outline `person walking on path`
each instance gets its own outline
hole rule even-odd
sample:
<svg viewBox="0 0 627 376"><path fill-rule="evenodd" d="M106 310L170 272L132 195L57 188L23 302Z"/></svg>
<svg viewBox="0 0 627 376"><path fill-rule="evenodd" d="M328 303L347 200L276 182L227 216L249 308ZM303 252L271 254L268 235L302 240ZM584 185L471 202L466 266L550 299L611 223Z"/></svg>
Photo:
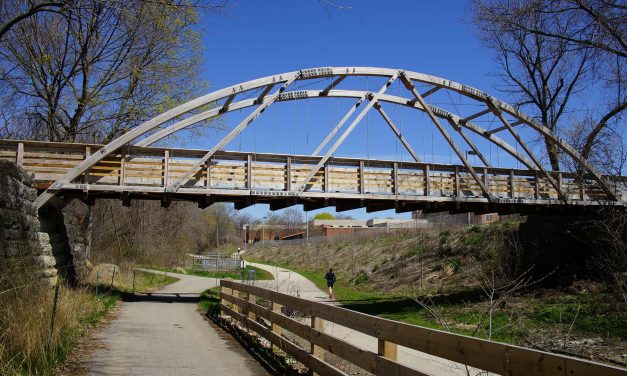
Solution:
<svg viewBox="0 0 627 376"><path fill-rule="evenodd" d="M325 278L327 283L329 295L329 299L333 300L333 287L336 280L336 277L332 270L332 268L330 268L328 272L325 274Z"/></svg>

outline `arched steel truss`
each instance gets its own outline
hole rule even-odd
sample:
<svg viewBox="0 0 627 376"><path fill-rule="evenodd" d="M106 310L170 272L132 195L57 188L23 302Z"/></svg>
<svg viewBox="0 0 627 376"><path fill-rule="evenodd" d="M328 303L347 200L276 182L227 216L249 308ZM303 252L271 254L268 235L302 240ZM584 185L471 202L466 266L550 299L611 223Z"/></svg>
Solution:
<svg viewBox="0 0 627 376"><path fill-rule="evenodd" d="M573 147L554 134L546 127L508 104L472 87L441 78L405 70L365 67L323 67L296 71L265 77L235 85L210 93L180 105L149 120L116 139L88 157L38 197L36 204L41 207L56 194L63 183L69 183L110 154L139 138L147 136L134 144L138 146L148 146L167 136L205 120L236 110L257 106L252 112L215 145L180 179L169 184L164 191L174 194L194 173L199 167L236 137L269 106L276 102L328 97L357 98L356 102L315 151L313 155L318 156L356 111L362 107L358 114L343 131L300 185L294 188L294 195L302 194L315 175L348 136L370 109L376 109L417 162L419 158L384 109L382 104L389 103L416 109L425 112L490 201L492 196L442 122L446 120L487 167L491 167L487 160L466 134L466 130L481 136L506 152L536 173L542 174L558 193L562 200L566 201L566 196L561 192L559 184L553 178L515 130L515 126L526 125L542 136L550 139L579 165L585 167L610 200L617 201L616 193L596 169L591 166ZM448 90L472 99L484 105L484 109L470 116L462 117L427 103L425 98L439 90ZM339 90L335 88L349 76L374 76L388 78L386 82L377 92L354 90ZM295 81L331 77L331 84L321 90L286 91ZM495 114L503 125L495 129L488 130L472 122L472 120L489 113ZM384 93L395 80L400 80L408 90L409 98ZM200 107L218 103L216 107L180 120L173 124L161 127L166 123ZM524 154L495 134L507 130L521 147ZM236 100L239 94L258 89L259 93L255 98ZM415 83L430 85L430 89L422 93L417 90ZM511 122L506 118L505 113L515 120Z"/></svg>

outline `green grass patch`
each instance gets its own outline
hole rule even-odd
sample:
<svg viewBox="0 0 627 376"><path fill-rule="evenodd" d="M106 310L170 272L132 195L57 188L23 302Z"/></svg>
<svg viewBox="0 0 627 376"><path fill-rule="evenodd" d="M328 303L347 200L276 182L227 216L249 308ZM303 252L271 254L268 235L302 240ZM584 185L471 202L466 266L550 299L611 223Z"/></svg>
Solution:
<svg viewBox="0 0 627 376"><path fill-rule="evenodd" d="M172 276L153 273L140 271L136 271L135 276L135 291L146 291L156 289L176 282L181 280L177 278ZM132 292L132 281L130 286L126 284L123 286L118 286L118 288L125 292Z"/></svg>
<svg viewBox="0 0 627 376"><path fill-rule="evenodd" d="M403 259L409 259L409 258L423 254L427 251L426 250L423 246L419 245L414 245L414 246L407 249L401 254L400 258Z"/></svg>
<svg viewBox="0 0 627 376"><path fill-rule="evenodd" d="M336 300L347 303L365 300L375 300L389 296L389 294L368 290L364 288L351 285L349 281L338 275L337 277L337 281L333 289ZM278 266L290 270L303 276L312 282L321 290L327 292L327 285L324 276L325 272L317 272L308 270L284 263L279 263L268 260L258 260L245 258L247 261L260 263L272 266Z"/></svg>
<svg viewBox="0 0 627 376"><path fill-rule="evenodd" d="M617 301L615 296L604 294L575 295L565 294L552 298L518 297L512 307L507 305L495 308L492 315L491 328L487 313L487 303L479 301L473 302L457 302L451 303L441 302L446 296L435 298L435 303L427 310L411 298L402 299L379 300L344 306L361 312L425 327L442 330L448 330L454 333L486 338L505 343L524 344L524 340L533 332L544 331L548 333L567 333L572 323L572 334L583 337L597 337L627 339L627 313L625 305ZM433 313L435 311L446 323L445 327Z"/></svg>
<svg viewBox="0 0 627 376"><path fill-rule="evenodd" d="M217 316L220 311L219 307L220 301L219 293L220 291L220 287L215 287L204 291L201 295L199 299L198 306L201 313L205 315L212 316Z"/></svg>

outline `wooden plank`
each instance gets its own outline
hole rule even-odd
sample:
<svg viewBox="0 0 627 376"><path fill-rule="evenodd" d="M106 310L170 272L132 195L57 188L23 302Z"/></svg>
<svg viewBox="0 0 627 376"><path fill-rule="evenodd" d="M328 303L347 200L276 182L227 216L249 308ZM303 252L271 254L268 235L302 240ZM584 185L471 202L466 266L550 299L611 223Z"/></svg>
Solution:
<svg viewBox="0 0 627 376"><path fill-rule="evenodd" d="M2 150L0 150L0 158L6 159L10 159L15 160L16 156L16 151L17 149L8 151Z"/></svg>
<svg viewBox="0 0 627 376"><path fill-rule="evenodd" d="M85 156L81 153L76 154L54 153L47 152L45 153L35 152L29 151L25 151L24 156L26 158L34 158L32 159L40 158L50 160L54 159L69 160L75 160L79 162L84 159Z"/></svg>

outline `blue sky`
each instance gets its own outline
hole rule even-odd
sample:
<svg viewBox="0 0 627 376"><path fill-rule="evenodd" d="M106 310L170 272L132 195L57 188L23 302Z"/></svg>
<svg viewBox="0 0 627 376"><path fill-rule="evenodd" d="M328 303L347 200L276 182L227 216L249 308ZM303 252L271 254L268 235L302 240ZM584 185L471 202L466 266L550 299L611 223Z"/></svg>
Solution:
<svg viewBox="0 0 627 376"><path fill-rule="evenodd" d="M494 93L497 79L492 75L496 69L490 53L479 41L472 26L466 22L468 3L461 1L413 1L335 0L335 4L353 7L349 10L326 7L316 0L268 1L231 1L226 13L203 15L200 25L203 31L204 60L202 76L215 89L264 76L311 67L338 66L368 66L406 69L443 77ZM309 154L335 124L335 119L346 111L344 103L326 105L308 102L293 105L291 109L282 109L276 104L239 137L225 149ZM376 113L371 113L360 125L336 155L408 159ZM426 128L408 136L418 154L434 161L447 162L456 160L438 137ZM408 127L421 120L402 110L389 109L394 119L403 126ZM346 213L358 218L397 216L391 211L367 214L363 209ZM215 132L207 137L195 139L194 146L202 147L212 144L225 133ZM264 204L245 209L255 216L263 216L269 209ZM223 119L226 127L237 125L237 114ZM381 84L374 80L365 84L374 88ZM333 212L332 207L323 210Z"/></svg>

